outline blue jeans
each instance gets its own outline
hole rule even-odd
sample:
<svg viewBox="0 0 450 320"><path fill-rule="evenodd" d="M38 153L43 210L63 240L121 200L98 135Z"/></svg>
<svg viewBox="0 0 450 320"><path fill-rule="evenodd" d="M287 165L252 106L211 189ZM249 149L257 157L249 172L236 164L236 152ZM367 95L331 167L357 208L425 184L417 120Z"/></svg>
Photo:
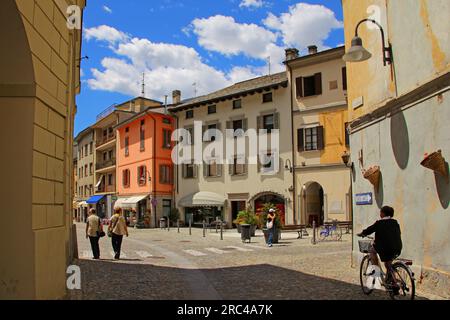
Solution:
<svg viewBox="0 0 450 320"><path fill-rule="evenodd" d="M274 227L270 229L268 229L268 239L267 243L268 245L272 245L273 243L274 231Z"/></svg>

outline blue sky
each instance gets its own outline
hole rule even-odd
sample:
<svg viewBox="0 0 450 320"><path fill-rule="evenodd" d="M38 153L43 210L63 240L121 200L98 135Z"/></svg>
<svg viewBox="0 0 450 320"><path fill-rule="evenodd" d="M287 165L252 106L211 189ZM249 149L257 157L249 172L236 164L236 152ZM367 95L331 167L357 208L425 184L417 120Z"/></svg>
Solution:
<svg viewBox="0 0 450 320"><path fill-rule="evenodd" d="M320 50L335 47L344 43L341 0L175 0L98 0L89 2L84 14L84 37L82 55L89 56L89 60L82 60L82 92L77 98L78 111L75 124L75 134L94 123L96 115L114 103L120 103L140 94L141 73L146 72L146 97L163 101L165 94L169 95L169 104L172 90L181 89L183 98L204 94L246 79L267 74L269 55L273 72L283 70L282 62L285 48L294 46L304 53L308 45L317 44Z"/></svg>

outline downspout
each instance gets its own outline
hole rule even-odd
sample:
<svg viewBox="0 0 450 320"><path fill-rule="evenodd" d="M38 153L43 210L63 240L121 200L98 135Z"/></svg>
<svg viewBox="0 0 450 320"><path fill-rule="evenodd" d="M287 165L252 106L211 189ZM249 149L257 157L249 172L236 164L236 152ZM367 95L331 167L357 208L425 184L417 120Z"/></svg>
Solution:
<svg viewBox="0 0 450 320"><path fill-rule="evenodd" d="M293 108L294 104L293 99L293 78L292 69L289 65L289 62L286 62L290 75L290 95L291 105L290 109L291 117L291 130L292 152L292 163L293 185L293 211L294 225L298 224L297 223L297 213L296 206L297 202L296 173L296 166L295 147L294 143L295 139L294 132L294 115Z"/></svg>
<svg viewBox="0 0 450 320"><path fill-rule="evenodd" d="M156 184L156 177L155 179L156 173L156 160L155 156L156 148L156 119L147 110L146 114L152 118L154 126L153 144L153 148L152 153L153 151L152 168L153 172L152 183L152 207L154 210L154 222L155 228L157 228L156 207L157 206L153 206L153 202L156 198L155 194Z"/></svg>

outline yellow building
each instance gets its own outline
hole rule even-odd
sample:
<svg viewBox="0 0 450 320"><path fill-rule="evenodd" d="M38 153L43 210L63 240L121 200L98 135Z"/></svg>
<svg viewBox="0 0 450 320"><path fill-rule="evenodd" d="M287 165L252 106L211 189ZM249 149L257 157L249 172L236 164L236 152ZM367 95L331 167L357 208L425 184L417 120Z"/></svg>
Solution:
<svg viewBox="0 0 450 320"><path fill-rule="evenodd" d="M72 206L73 152L73 121L76 110L75 96L80 90L79 73L81 38L81 31L75 27L81 25L81 14L85 4L84 0L61 1L2 0L0 6L0 36L2 49L0 55L0 145L2 152L0 159L0 174L2 181L0 190L2 229L0 236L0 299L55 299L63 297L66 291L66 268L72 259L71 234L72 227L71 210ZM72 12L69 25L67 11Z"/></svg>
<svg viewBox="0 0 450 320"><path fill-rule="evenodd" d="M291 91L292 118L293 124L293 168L295 168L294 183L296 191L296 224L302 224L311 225L314 220L320 225L330 220L351 221L350 169L346 167L342 160L342 155L349 150L349 145L346 132L347 113L346 90L346 73L345 64L341 59L345 48L339 47L334 49L318 52L316 46L310 46L308 55L299 57L297 49L288 49L286 62Z"/></svg>
<svg viewBox="0 0 450 320"><path fill-rule="evenodd" d="M449 21L450 2L446 0L419 0L399 1L377 0L343 0L346 47L348 53L354 52L353 56L346 54L348 75L348 107L351 123L351 157L355 165L355 174L353 188L355 198L361 194L373 193L374 202L354 206L354 219L355 231L359 231L379 218L379 209L386 204L395 208L395 216L401 225L403 246L402 258L413 259L418 288L450 298L450 241L449 237L450 215L450 184L448 178L448 162L450 158L449 122L450 116L450 54ZM379 183L374 186L364 177L363 172L371 167L378 167ZM426 155L435 153L439 170L435 171L421 165ZM353 258L356 267L360 256L355 236ZM360 40L355 38L355 30L367 51L362 51L360 46L352 46L352 41L357 45ZM362 21L368 18L375 21ZM441 149L441 156L436 152Z"/></svg>

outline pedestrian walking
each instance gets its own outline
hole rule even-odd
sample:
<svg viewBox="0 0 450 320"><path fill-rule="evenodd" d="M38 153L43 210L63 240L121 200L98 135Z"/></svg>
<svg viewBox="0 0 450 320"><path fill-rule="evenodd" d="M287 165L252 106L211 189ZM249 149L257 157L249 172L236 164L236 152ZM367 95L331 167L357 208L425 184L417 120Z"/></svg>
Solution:
<svg viewBox="0 0 450 320"><path fill-rule="evenodd" d="M275 210L270 208L267 219L267 223L266 227L268 231L268 239L267 243L269 247L272 247L273 245L273 241L275 230L275 216L276 218Z"/></svg>
<svg viewBox="0 0 450 320"><path fill-rule="evenodd" d="M129 236L125 217L123 216L122 209L119 208L115 210L115 213L111 219L108 230L108 234L112 240L112 245L115 255L114 259L119 261L123 237L124 235Z"/></svg>
<svg viewBox="0 0 450 320"><path fill-rule="evenodd" d="M91 245L93 255L93 259L97 260L100 259L100 252L99 241L102 235L104 235L101 220L97 215L95 209L90 209L88 217L86 221L86 239L89 238Z"/></svg>

